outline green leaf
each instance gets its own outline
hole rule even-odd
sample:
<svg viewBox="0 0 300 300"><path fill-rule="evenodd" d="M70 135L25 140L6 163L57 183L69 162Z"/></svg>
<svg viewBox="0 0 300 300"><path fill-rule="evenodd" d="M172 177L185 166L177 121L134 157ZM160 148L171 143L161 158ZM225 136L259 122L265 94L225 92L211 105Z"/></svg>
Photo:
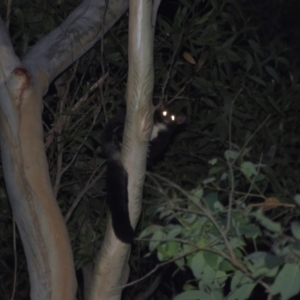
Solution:
<svg viewBox="0 0 300 300"><path fill-rule="evenodd" d="M227 150L226 152L225 150L225 157L227 161L231 160L235 160L239 155L239 152L231 150Z"/></svg>
<svg viewBox="0 0 300 300"><path fill-rule="evenodd" d="M161 18L160 19L160 15L158 19L160 25L162 28L166 33L172 32L173 29L171 25L167 22Z"/></svg>
<svg viewBox="0 0 300 300"><path fill-rule="evenodd" d="M168 233L166 238L168 239L172 239L174 238L182 232L182 226L178 225L175 225Z"/></svg>
<svg viewBox="0 0 300 300"><path fill-rule="evenodd" d="M253 290L256 285L256 283L245 283L243 284L233 291L230 294L226 299L229 300L244 300L249 299L250 296Z"/></svg>
<svg viewBox="0 0 300 300"><path fill-rule="evenodd" d="M179 247L179 243L175 241L170 241L165 243L165 250L164 257L168 259L173 258L177 252Z"/></svg>
<svg viewBox="0 0 300 300"><path fill-rule="evenodd" d="M105 59L111 63L119 63L120 57L121 57L120 53L116 52L112 52L110 53L106 53L105 55Z"/></svg>
<svg viewBox="0 0 300 300"><path fill-rule="evenodd" d="M234 40L236 39L237 35L238 34L236 34L232 36L226 41L225 42L221 47L221 49L226 49L226 48L230 49ZM239 58L235 53L231 51L236 56L238 60L237 61L241 60ZM227 54L229 54L228 52Z"/></svg>
<svg viewBox="0 0 300 300"><path fill-rule="evenodd" d="M298 206L300 206L300 194L297 194L294 198L295 201Z"/></svg>
<svg viewBox="0 0 300 300"><path fill-rule="evenodd" d="M213 207L215 211L220 212L224 212L225 210L224 206L221 202L217 201L215 203L214 201Z"/></svg>
<svg viewBox="0 0 300 300"><path fill-rule="evenodd" d="M210 267L216 271L218 270L218 267L222 260L224 260L223 258L216 254L212 252L206 251L205 251L203 255L204 258L206 262Z"/></svg>
<svg viewBox="0 0 300 300"><path fill-rule="evenodd" d="M287 300L296 295L300 292L300 266L296 264L292 264L288 263L284 265L284 266L277 276L275 281L271 287L271 291L272 295L281 294L281 299L283 300Z"/></svg>
<svg viewBox="0 0 300 300"><path fill-rule="evenodd" d="M250 214L251 215L257 218L257 219L260 223L263 226L267 229L273 232L278 233L282 230L280 223L278 223L274 222L265 216L261 209L259 209L259 210L255 212Z"/></svg>
<svg viewBox="0 0 300 300"><path fill-rule="evenodd" d="M206 185L212 182L216 181L216 177L212 177L205 179L202 181L203 185Z"/></svg>
<svg viewBox="0 0 300 300"><path fill-rule="evenodd" d="M210 160L207 162L211 165L215 165L217 163L218 159L216 158L214 158Z"/></svg>
<svg viewBox="0 0 300 300"><path fill-rule="evenodd" d="M290 65L290 64L286 57L276 57L275 59L284 64L288 66Z"/></svg>
<svg viewBox="0 0 300 300"><path fill-rule="evenodd" d="M276 256L272 254L267 253L267 252L258 251L251 254L246 258L248 262L247 261L247 266L252 273L255 277L262 276L274 277L277 274L279 265L281 264L282 260Z"/></svg>
<svg viewBox="0 0 300 300"><path fill-rule="evenodd" d="M240 58L234 51L227 49L225 52L230 62L239 62L240 60Z"/></svg>
<svg viewBox="0 0 300 300"><path fill-rule="evenodd" d="M300 242L292 242L289 244L290 248L290 252L296 255L300 258Z"/></svg>
<svg viewBox="0 0 300 300"><path fill-rule="evenodd" d="M200 17L200 18L194 23L199 25L207 21L214 10L212 8L212 10Z"/></svg>
<svg viewBox="0 0 300 300"><path fill-rule="evenodd" d="M264 86L266 86L266 84L264 80L256 76L249 76L249 78L258 83Z"/></svg>
<svg viewBox="0 0 300 300"><path fill-rule="evenodd" d="M267 94L267 98L270 104L276 109L279 114L283 115L282 110L275 101L274 97L272 97L268 95Z"/></svg>
<svg viewBox="0 0 300 300"><path fill-rule="evenodd" d="M257 171L253 163L251 162L243 162L241 165L241 170L247 178L251 178L252 174L253 176L257 175Z"/></svg>
<svg viewBox="0 0 300 300"><path fill-rule="evenodd" d="M198 188L194 190L192 195L191 196L193 201L196 201L194 202L199 203L203 196L203 189L200 187L198 187Z"/></svg>
<svg viewBox="0 0 300 300"><path fill-rule="evenodd" d="M209 175L219 174L220 172L224 171L224 167L222 166L214 166L216 167L212 167L209 171Z"/></svg>
<svg viewBox="0 0 300 300"><path fill-rule="evenodd" d="M151 238L151 242L150 240L149 247L150 251L153 251L161 242L161 240L164 240L165 236L164 232L161 230L157 230L157 232L156 230Z"/></svg>
<svg viewBox="0 0 300 300"><path fill-rule="evenodd" d="M197 279L201 279L203 272L204 266L206 263L203 255L203 251L199 251L193 256L190 262L190 267L194 275Z"/></svg>
<svg viewBox="0 0 300 300"><path fill-rule="evenodd" d="M225 299L230 300L245 300L249 298L251 294L251 293L256 285L252 279L241 272L237 271L234 275L231 281L231 292L227 298Z"/></svg>
<svg viewBox="0 0 300 300"><path fill-rule="evenodd" d="M232 249L240 248L244 246L245 244L243 240L243 239L236 237L232 237L229 241L230 244Z"/></svg>
<svg viewBox="0 0 300 300"><path fill-rule="evenodd" d="M219 201L218 197L218 193L216 192L212 193L211 193L206 196L205 195L204 201L209 210L214 211L215 209L214 204Z"/></svg>
<svg viewBox="0 0 300 300"><path fill-rule="evenodd" d="M298 240L300 240L300 223L299 221L295 221L291 223L291 228L293 236Z"/></svg>
<svg viewBox="0 0 300 300"><path fill-rule="evenodd" d="M211 296L203 291L196 290L198 291L190 291L184 292L176 296L173 300L216 300L213 298L211 298Z"/></svg>
<svg viewBox="0 0 300 300"><path fill-rule="evenodd" d="M276 81L278 84L280 81L280 80L274 68L273 68L269 66L265 66L265 68L268 74L272 76Z"/></svg>
<svg viewBox="0 0 300 300"><path fill-rule="evenodd" d="M261 235L261 231L259 227L256 224L250 223L245 219L246 222L243 222L239 224L239 228L238 228L241 235L243 235L247 238L250 238L255 239L259 236Z"/></svg>

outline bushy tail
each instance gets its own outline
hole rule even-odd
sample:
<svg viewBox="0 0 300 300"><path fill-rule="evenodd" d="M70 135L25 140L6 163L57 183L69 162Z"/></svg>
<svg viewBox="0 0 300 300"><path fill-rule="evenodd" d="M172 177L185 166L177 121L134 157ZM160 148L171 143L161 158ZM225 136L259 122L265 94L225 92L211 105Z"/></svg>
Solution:
<svg viewBox="0 0 300 300"><path fill-rule="evenodd" d="M112 223L115 234L122 242L130 244L133 240L134 236L134 232L130 222L128 204L128 175L121 162L118 160L109 159L108 161L106 175L107 202L111 213L112 219Z"/></svg>

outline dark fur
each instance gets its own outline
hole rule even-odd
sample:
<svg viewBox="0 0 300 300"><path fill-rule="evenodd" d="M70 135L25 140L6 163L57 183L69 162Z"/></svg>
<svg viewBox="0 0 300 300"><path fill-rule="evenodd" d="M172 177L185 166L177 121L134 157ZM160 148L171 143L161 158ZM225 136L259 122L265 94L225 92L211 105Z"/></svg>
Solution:
<svg viewBox="0 0 300 300"><path fill-rule="evenodd" d="M127 189L128 181L128 175L120 160L120 155L125 121L126 111L122 110L113 118L109 120L104 129L102 137L102 141L108 158L106 178L107 201L112 217L112 222L115 234L122 242L130 244L134 237L134 232L130 222L128 207L128 193ZM167 129L159 131L159 135L151 141L150 140L147 162L147 166L152 166L154 162L165 150L176 127L185 122L185 115L180 114L177 121L173 121L161 115L161 108L155 112L154 121L154 127L159 123L163 123L167 125Z"/></svg>
<svg viewBox="0 0 300 300"><path fill-rule="evenodd" d="M107 201L112 217L112 224L116 235L119 239L125 243L131 243L134 236L134 232L130 222L129 216L128 205L128 194L127 190L128 182L128 175L122 164L119 160L109 160L107 166L106 179ZM118 176L115 175L118 174Z"/></svg>

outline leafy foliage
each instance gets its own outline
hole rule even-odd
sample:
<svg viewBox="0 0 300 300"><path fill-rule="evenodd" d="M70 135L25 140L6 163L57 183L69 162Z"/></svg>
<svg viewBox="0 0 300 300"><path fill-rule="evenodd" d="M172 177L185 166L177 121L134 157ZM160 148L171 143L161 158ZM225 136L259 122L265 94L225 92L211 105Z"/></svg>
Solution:
<svg viewBox="0 0 300 300"><path fill-rule="evenodd" d="M187 291L179 295L174 299L223 299L225 292L225 283L231 281L230 289L226 294L226 299L248 299L256 286L261 284L269 294L281 294L282 299L288 299L299 293L299 273L300 243L297 237L300 232L297 221L291 223L292 230L287 233L282 229L288 225L281 219L272 220L267 210L271 208L261 203L262 207L258 209L250 203L254 193L257 188L256 183L260 181L259 175L263 173L264 167L247 162L256 173L249 177L242 172L242 166L245 162L238 163L237 159L241 153L235 152L236 159L232 161L227 159L227 170L221 161L215 160L213 166L208 165L209 173L213 169L220 166L219 170L213 178L204 179L198 187L191 192L187 192L177 185L156 174L151 175L156 183L160 182L158 189L161 193L158 197L158 205L156 213L161 223L163 219L166 226L151 225L141 233L141 238L150 237L149 250L157 252L158 259L163 262L168 261L174 261L180 269L188 267L192 270L195 279L191 290L190 284L186 286ZM243 186L242 177L249 179L250 187L245 193L238 190ZM227 191L219 188L224 181L231 184L233 188ZM285 205L274 202L273 207L280 207ZM290 208L285 208L285 213L289 214Z"/></svg>
<svg viewBox="0 0 300 300"><path fill-rule="evenodd" d="M295 70L290 67L291 51L273 32L269 33L268 28L251 5L237 6L236 1L222 0L201 1L181 0L177 2L162 1L155 35L155 81L154 100L164 99L175 112L182 111L187 115L188 123L185 129L177 134L164 159L149 173L145 186L144 208L139 230L141 239L148 239L134 248L131 259L132 280L142 277L152 268L157 256L159 266L164 266L169 262L175 262L177 270L164 281L157 293L157 299L241 299L255 298L261 289L281 296L283 300L299 293L299 208L299 196L292 200L299 190L298 170L299 156L299 86ZM92 263L101 244L106 222L104 171L105 158L102 153L101 132L105 123L124 103L127 73L127 15L105 36L102 45L97 45L56 80L50 87L44 102L45 106L43 115L47 153L51 178L62 212L66 218L78 270ZM78 3L60 0L52 1L33 0L16 2L12 9L10 31L17 54L21 57L42 37L60 24ZM12 248L13 234L4 185L0 187L1 197L1 264L10 271L0 275L4 298L8 299L12 284L14 260ZM17 293L18 299L27 299L28 288L25 263L17 266L18 284ZM129 300L152 283L154 277L150 277L125 292L124 297ZM175 286L176 274L186 275L182 291ZM270 11L280 13L281 1L277 0ZM22 250L17 247L18 261L24 261ZM1 16L6 14L4 3L0 3ZM285 3L285 9L294 9ZM151 255L148 259L140 258Z"/></svg>

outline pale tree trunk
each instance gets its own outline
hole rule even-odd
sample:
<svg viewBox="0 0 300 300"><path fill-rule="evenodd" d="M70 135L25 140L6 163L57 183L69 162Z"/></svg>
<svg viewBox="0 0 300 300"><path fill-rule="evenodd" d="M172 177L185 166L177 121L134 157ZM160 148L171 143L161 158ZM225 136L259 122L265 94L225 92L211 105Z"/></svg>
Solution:
<svg viewBox="0 0 300 300"><path fill-rule="evenodd" d="M76 289L76 280L72 252L66 227L52 189L44 147L42 121L42 98L52 80L94 45L102 36L119 18L126 10L129 4L124 0L111 0L107 9L104 0L87 0L82 3L59 27L51 32L33 47L21 62L16 56L4 24L0 18L0 120L2 161L7 190L13 213L25 251L30 279L30 293L31 299L51 299L55 300L66 299L75 299Z"/></svg>
<svg viewBox="0 0 300 300"><path fill-rule="evenodd" d="M146 165L146 160L148 148L148 144L153 124L153 114L154 110L152 102L152 98L154 81L153 60L153 33L151 25L151 20L152 0L129 0L129 69L127 87L127 111L121 157L126 170L128 174L128 188L130 219L134 229L140 217L142 194ZM130 253L130 246L121 242L115 237L110 219L107 229L104 242L97 259L91 290L90 300L117 300L121 298L122 290L128 279L129 271L128 260Z"/></svg>

